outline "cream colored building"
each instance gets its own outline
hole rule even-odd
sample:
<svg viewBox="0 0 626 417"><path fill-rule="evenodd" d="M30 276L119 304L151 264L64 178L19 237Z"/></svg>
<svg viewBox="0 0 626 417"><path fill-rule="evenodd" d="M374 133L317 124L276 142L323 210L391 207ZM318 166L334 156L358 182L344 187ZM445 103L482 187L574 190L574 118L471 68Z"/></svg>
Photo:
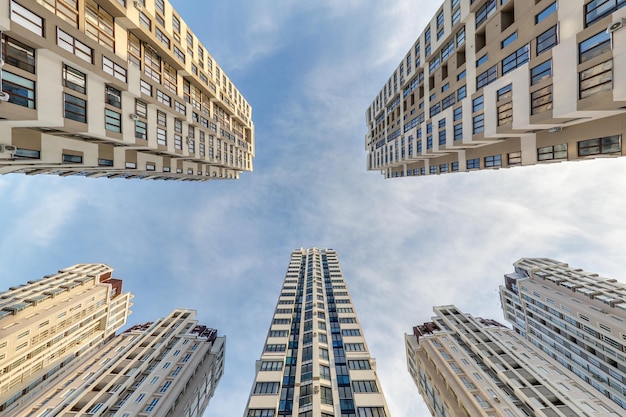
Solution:
<svg viewBox="0 0 626 417"><path fill-rule="evenodd" d="M251 106L167 0L0 0L0 29L2 33L2 92L0 96L0 173L52 174L97 177L203 181L213 179L238 178L240 172L251 171L255 148Z"/></svg>
<svg viewBox="0 0 626 417"><path fill-rule="evenodd" d="M111 337L125 324L130 311L132 295L122 291L122 281L112 278L112 268L102 264L79 264L62 270L56 274L10 289L0 294L0 416L14 416L17 407L51 385L69 367L98 348Z"/></svg>
<svg viewBox="0 0 626 417"><path fill-rule="evenodd" d="M366 112L367 134L365 138L368 170L381 171L386 178L469 171L623 155L622 137L626 124L626 31L626 3L621 1L579 0L445 0L442 5L377 94Z"/></svg>
<svg viewBox="0 0 626 417"><path fill-rule="evenodd" d="M623 415L623 410L562 367L559 363L514 332L493 320L478 318L461 312L454 306L434 307L436 315L431 321L414 327L413 334L405 335L408 368L432 415L438 417L513 417L540 416L553 417L596 416L617 417Z"/></svg>
<svg viewBox="0 0 626 417"><path fill-rule="evenodd" d="M626 413L626 284L611 278L604 277L572 267L565 263L545 258L522 258L514 264L515 272L505 275L505 285L500 287L500 295L505 317L519 334L595 388L595 394L608 397L623 408L622 415Z"/></svg>
<svg viewBox="0 0 626 417"><path fill-rule="evenodd" d="M371 357L339 264L336 250L312 248L293 251L283 285L260 359L256 365L256 375L243 417L275 417L279 416L300 417L390 417L381 386L376 374L376 361Z"/></svg>
<svg viewBox="0 0 626 417"><path fill-rule="evenodd" d="M116 336L102 348L73 365L72 369L56 380L55 384L12 413L14 417L75 416L112 416L201 417L224 371L225 337L217 337L217 331L199 324L194 310L176 309L166 317L153 322L137 325Z"/></svg>

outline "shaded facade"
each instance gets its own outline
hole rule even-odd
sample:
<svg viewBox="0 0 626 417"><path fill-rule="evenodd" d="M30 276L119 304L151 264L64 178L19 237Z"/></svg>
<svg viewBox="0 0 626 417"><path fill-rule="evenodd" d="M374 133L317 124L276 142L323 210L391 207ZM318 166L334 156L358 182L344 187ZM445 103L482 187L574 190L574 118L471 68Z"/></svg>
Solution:
<svg viewBox="0 0 626 417"><path fill-rule="evenodd" d="M153 322L137 325L116 336L104 346L73 365L71 371L56 380L54 385L14 412L12 416L96 416L122 416L197 417L202 416L223 373L224 361L225 337L217 337L217 330L198 324L194 310L176 309L166 317Z"/></svg>
<svg viewBox="0 0 626 417"><path fill-rule="evenodd" d="M593 393L591 387L568 372L554 360L510 329L493 320L478 318L462 313L454 306L434 307L436 315L431 321L414 327L412 334L405 335L408 368L417 387L433 416L441 417L492 416L504 417L545 416L555 417L594 416L621 416L619 407L598 393Z"/></svg>
<svg viewBox="0 0 626 417"><path fill-rule="evenodd" d="M102 264L79 264L61 270L57 273L8 290L0 294L0 415L14 416L17 407L55 384L55 380L75 363L99 348L125 324L130 311L132 294L122 291L122 281L112 278L112 268Z"/></svg>
<svg viewBox="0 0 626 417"><path fill-rule="evenodd" d="M505 284L500 287L500 295L505 317L518 333L594 388L596 395L606 396L626 410L626 284L613 279L572 267L565 263L545 258L524 258L514 263L515 271L505 276Z"/></svg>
<svg viewBox="0 0 626 417"><path fill-rule="evenodd" d="M238 178L241 172L251 171L255 150L252 108L167 0L83 0L71 2L63 0L0 0L0 30L2 34L2 93L0 99L0 173L77 175L96 177L200 181Z"/></svg>
<svg viewBox="0 0 626 417"><path fill-rule="evenodd" d="M256 374L244 417L272 417L279 416L302 417L384 417L390 415L376 374L376 361L371 358L339 264L336 250L312 248L296 250L292 254L288 268L262 354L256 365Z"/></svg>
<svg viewBox="0 0 626 417"><path fill-rule="evenodd" d="M366 112L367 134L365 138L368 170L381 171L386 178L460 172L623 155L622 135L626 127L626 39L624 2L592 0L507 0L445 0L442 5L377 94Z"/></svg>

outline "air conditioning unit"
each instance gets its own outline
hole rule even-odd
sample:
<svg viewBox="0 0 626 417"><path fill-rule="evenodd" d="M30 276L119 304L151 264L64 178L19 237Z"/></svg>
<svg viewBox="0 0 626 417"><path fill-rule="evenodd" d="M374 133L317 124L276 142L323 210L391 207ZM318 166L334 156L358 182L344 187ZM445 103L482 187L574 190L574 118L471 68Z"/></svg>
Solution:
<svg viewBox="0 0 626 417"><path fill-rule="evenodd" d="M626 25L626 18L621 18L617 21L612 23L607 27L607 31L608 33L612 33L622 28Z"/></svg>
<svg viewBox="0 0 626 417"><path fill-rule="evenodd" d="M140 1L136 1L138 0L134 1L134 6L137 10L142 11L143 7L143 3Z"/></svg>
<svg viewBox="0 0 626 417"><path fill-rule="evenodd" d="M136 114L133 113L129 114L130 119L134 120L135 121L139 120L139 116Z"/></svg>
<svg viewBox="0 0 626 417"><path fill-rule="evenodd" d="M7 92L1 91L0 92L0 102L5 101L3 102L9 101L10 97L10 96Z"/></svg>
<svg viewBox="0 0 626 417"><path fill-rule="evenodd" d="M8 145L0 144L0 153L14 153L17 149L18 148L12 145Z"/></svg>

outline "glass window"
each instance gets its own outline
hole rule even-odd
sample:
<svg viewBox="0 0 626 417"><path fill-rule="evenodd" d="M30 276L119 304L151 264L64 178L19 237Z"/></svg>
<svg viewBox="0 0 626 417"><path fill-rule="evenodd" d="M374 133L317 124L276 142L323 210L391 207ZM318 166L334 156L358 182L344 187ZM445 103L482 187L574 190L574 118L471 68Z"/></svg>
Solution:
<svg viewBox="0 0 626 417"><path fill-rule="evenodd" d="M604 30L580 43L579 46L579 63L584 63L611 50L610 35L607 31Z"/></svg>
<svg viewBox="0 0 626 417"><path fill-rule="evenodd" d="M35 108L35 81L33 81L15 74L2 70L2 91L9 94L9 102L21 106L33 109Z"/></svg>
<svg viewBox="0 0 626 417"><path fill-rule="evenodd" d="M557 2L555 1L548 6L535 16L535 24L539 23L545 19L557 10Z"/></svg>

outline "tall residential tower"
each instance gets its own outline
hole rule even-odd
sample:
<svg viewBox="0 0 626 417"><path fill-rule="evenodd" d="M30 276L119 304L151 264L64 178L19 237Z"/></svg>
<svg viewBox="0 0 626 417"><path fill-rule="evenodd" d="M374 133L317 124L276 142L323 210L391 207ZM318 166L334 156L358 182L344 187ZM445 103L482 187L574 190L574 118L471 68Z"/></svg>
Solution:
<svg viewBox="0 0 626 417"><path fill-rule="evenodd" d="M256 375L245 412L243 417L356 417L389 417L389 412L375 371L376 365L375 360L371 358L334 249L297 249L292 255L261 357L256 366Z"/></svg>
<svg viewBox="0 0 626 417"><path fill-rule="evenodd" d="M241 172L251 171L255 148L251 106L181 17L167 0L0 0L1 73L0 112L0 173L77 175L95 177L203 181L214 179L238 178Z"/></svg>
<svg viewBox="0 0 626 417"><path fill-rule="evenodd" d="M543 258L524 258L514 264L515 272L505 275L505 285L500 287L500 295L505 317L517 332L601 393L626 409L626 284L569 266L565 263Z"/></svg>
<svg viewBox="0 0 626 417"><path fill-rule="evenodd" d="M102 264L80 264L61 270L57 273L10 289L0 294L0 415L14 416L14 410L31 397L55 384L55 379L82 357L98 349L124 325L130 312L132 294L122 292L122 281L112 278L112 268Z"/></svg>
<svg viewBox="0 0 626 417"><path fill-rule="evenodd" d="M438 417L571 417L575 416L616 417L623 414L618 406L570 373L555 360L510 329L493 320L478 318L462 313L454 306L434 307L436 315L431 321L414 327L413 334L405 335L406 343L408 368L432 415Z"/></svg>
<svg viewBox="0 0 626 417"><path fill-rule="evenodd" d="M368 170L379 171L386 177L428 175L625 155L622 140L626 122L626 2L613 0L445 0L376 95L365 114L368 132L365 138Z"/></svg>
<svg viewBox="0 0 626 417"><path fill-rule="evenodd" d="M116 336L103 347L80 360L51 386L21 408L15 410L11 415L17 417L71 415L107 416L201 417L205 410L223 373L225 337L217 337L217 331L198 323L193 310L176 309L166 317L153 322L137 325Z"/></svg>

